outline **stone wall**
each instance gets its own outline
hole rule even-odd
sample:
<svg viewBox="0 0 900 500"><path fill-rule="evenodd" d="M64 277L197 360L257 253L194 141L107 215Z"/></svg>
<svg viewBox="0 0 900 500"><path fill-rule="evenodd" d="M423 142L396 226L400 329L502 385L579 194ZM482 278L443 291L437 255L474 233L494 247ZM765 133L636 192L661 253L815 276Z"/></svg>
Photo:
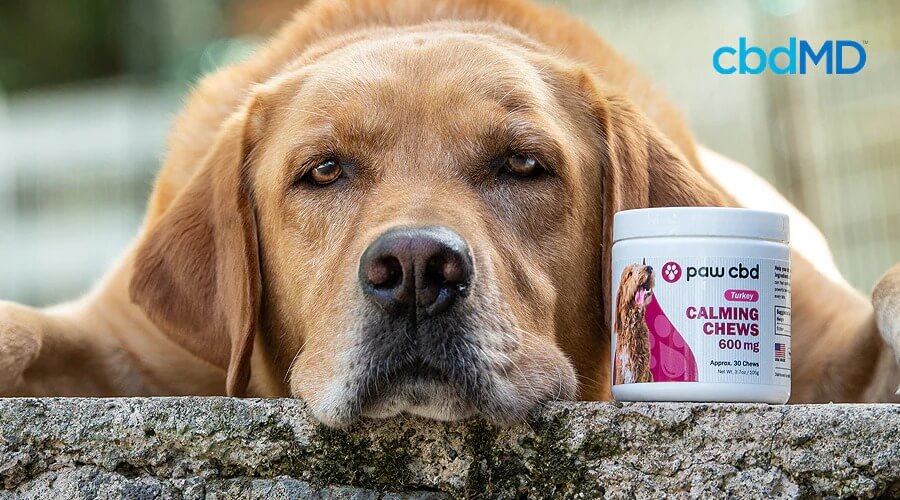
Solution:
<svg viewBox="0 0 900 500"><path fill-rule="evenodd" d="M158 399L0 399L0 498L283 498L532 497L610 497L674 494L685 496L900 496L900 405L764 406L760 405L561 403L549 405L527 422L515 427L498 427L482 421L446 424L408 418L363 423L348 431L331 430L316 423L299 400L242 400L223 398L166 398Z"/></svg>

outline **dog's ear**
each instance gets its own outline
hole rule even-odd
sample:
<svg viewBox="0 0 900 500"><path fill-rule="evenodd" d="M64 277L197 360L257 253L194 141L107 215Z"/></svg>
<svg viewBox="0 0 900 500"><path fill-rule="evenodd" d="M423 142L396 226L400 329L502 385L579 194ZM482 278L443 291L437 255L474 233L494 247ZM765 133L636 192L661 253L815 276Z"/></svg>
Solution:
<svg viewBox="0 0 900 500"><path fill-rule="evenodd" d="M233 396L245 396L250 374L250 359L258 323L261 294L256 219L253 208L247 158L253 143L255 121L251 120L252 102L230 117L222 126L213 144L186 185L161 216L142 236L134 257L134 270L130 285L131 300L142 308L151 320L176 342L197 356L227 371L226 393Z"/></svg>
<svg viewBox="0 0 900 500"><path fill-rule="evenodd" d="M676 145L670 141L625 97L613 91L606 91L598 80L587 71L581 71L578 79L583 94L588 101L599 144L601 161L600 198L599 203L601 226L601 264L605 310L610 311L611 251L613 240L613 217L616 212L629 209L668 206L721 206L727 203L721 192L697 166L691 165Z"/></svg>

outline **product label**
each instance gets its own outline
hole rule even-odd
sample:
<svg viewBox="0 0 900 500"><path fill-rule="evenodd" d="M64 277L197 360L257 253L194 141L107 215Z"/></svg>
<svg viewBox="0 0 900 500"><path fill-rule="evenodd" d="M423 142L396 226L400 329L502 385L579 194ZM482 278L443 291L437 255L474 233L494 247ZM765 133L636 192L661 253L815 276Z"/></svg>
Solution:
<svg viewBox="0 0 900 500"><path fill-rule="evenodd" d="M652 257L636 259L616 259L613 263L612 374L614 384L658 382L711 382L780 385L790 386L791 359L790 264L785 260L705 256L701 257Z"/></svg>

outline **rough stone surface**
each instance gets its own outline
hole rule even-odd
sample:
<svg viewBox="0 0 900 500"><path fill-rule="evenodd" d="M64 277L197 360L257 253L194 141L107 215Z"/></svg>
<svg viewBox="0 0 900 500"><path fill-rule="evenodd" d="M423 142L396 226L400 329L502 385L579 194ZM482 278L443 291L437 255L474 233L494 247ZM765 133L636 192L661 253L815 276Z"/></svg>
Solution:
<svg viewBox="0 0 900 500"><path fill-rule="evenodd" d="M673 495L686 497L765 496L900 497L900 405L840 405L798 406L667 404L560 403L549 405L520 426L498 427L479 420L449 424L407 418L364 422L347 431L331 430L316 423L300 400L242 400L223 398L165 398L157 399L0 399L0 498L314 498L573 497Z"/></svg>

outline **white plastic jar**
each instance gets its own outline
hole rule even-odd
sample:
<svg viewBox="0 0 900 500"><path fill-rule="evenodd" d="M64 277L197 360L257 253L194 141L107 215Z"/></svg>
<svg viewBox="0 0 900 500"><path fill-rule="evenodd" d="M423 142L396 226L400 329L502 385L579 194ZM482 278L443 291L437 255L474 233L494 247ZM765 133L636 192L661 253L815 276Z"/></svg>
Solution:
<svg viewBox="0 0 900 500"><path fill-rule="evenodd" d="M791 375L789 218L784 214L736 208L676 207L630 210L617 213L614 219L614 244L612 252L612 395L619 401L764 402L782 404L789 400Z"/></svg>

